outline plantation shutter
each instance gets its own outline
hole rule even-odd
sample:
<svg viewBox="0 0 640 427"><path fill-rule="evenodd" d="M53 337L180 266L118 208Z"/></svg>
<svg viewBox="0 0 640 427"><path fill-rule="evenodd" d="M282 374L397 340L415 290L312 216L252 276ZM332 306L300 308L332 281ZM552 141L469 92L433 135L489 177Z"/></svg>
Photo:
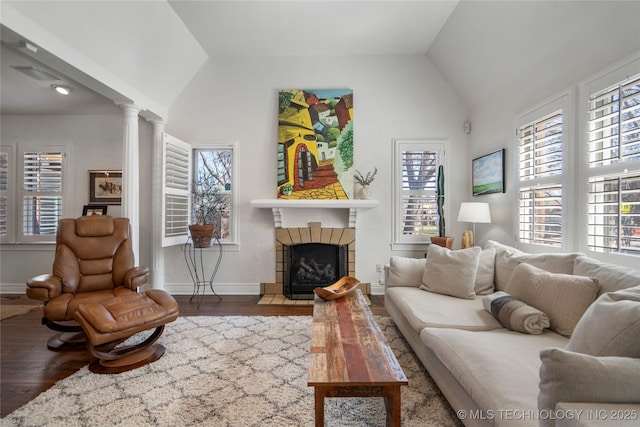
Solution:
<svg viewBox="0 0 640 427"><path fill-rule="evenodd" d="M640 158L640 74L630 78L592 94L589 99L588 142L588 158L589 172L587 240L589 249L596 252L619 253L630 255L640 255L640 173L636 165Z"/></svg>
<svg viewBox="0 0 640 427"><path fill-rule="evenodd" d="M518 131L519 149L519 189L518 234L520 242L560 247L562 243L562 188L564 127L563 110L557 110L552 113L519 127Z"/></svg>
<svg viewBox="0 0 640 427"><path fill-rule="evenodd" d="M22 204L23 208L22 223L22 235L26 237L31 236L55 236L57 231L58 223L62 216L63 174L63 165L64 153L60 151L27 151L23 153L23 179Z"/></svg>
<svg viewBox="0 0 640 427"><path fill-rule="evenodd" d="M438 219L436 186L438 165L438 153L434 151L424 151L408 150L402 152L402 206L403 216L402 235L436 235Z"/></svg>
<svg viewBox="0 0 640 427"><path fill-rule="evenodd" d="M10 177L14 176L9 169L12 164L12 146L2 146L0 153L0 242L6 242L10 241L10 220L9 213L11 196L10 196L9 192L12 186L9 181Z"/></svg>
<svg viewBox="0 0 640 427"><path fill-rule="evenodd" d="M191 168L191 156L192 150L191 145L172 136L164 133L163 156L163 163L162 220L163 227L162 234L162 247L185 244L188 234L188 229L190 214L190 190Z"/></svg>
<svg viewBox="0 0 640 427"><path fill-rule="evenodd" d="M640 76L635 76L632 80L592 95L589 104L589 129L588 136L589 156L588 161L590 167L604 166L613 163L640 160Z"/></svg>

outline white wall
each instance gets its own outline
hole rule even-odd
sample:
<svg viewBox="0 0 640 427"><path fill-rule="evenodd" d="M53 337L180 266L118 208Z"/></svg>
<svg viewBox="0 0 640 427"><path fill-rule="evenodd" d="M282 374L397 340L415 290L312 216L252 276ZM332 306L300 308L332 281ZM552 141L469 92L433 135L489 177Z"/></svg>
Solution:
<svg viewBox="0 0 640 427"><path fill-rule="evenodd" d="M1 144L45 144L68 143L71 147L68 178L73 186L71 198L65 205L64 216L75 217L82 215L82 206L89 203L89 170L122 170L123 129L124 123L123 115L114 107L115 113L110 115L46 116L1 116ZM28 279L38 274L51 273L55 244L22 245L4 244L0 246L0 291L5 292L24 292L24 285ZM141 191L141 221L140 264L149 265L151 244L150 227L151 198L150 191ZM150 188L151 148L151 135L150 126L142 119L140 125L141 189ZM108 205L108 215L121 216L121 205Z"/></svg>
<svg viewBox="0 0 640 427"><path fill-rule="evenodd" d="M467 135L463 133L463 122L468 117L465 105L426 57L419 56L279 58L209 60L172 106L166 128L167 132L188 142L223 141L239 141L239 173L234 183L239 192L239 252L226 252L216 279L218 289L228 293L255 292L259 283L275 282L274 226L270 209L253 209L249 204L252 199L276 198L277 94L280 88L352 88L354 93L355 168L361 171L380 170L372 186L372 197L381 201L380 207L362 211L358 217L356 273L360 280L377 284L376 264L387 263L391 255L424 256L424 247L414 253L391 251L392 221L391 198L392 138L445 138L450 139L448 185L447 234L455 236L458 248L463 227L455 222L459 204L468 192L470 161ZM191 287L180 248L171 248L166 251L166 288L174 291L190 292ZM302 212L285 212L285 226L306 225L309 220L317 220L317 213L311 219L301 216ZM328 221L341 221L340 214L330 213Z"/></svg>

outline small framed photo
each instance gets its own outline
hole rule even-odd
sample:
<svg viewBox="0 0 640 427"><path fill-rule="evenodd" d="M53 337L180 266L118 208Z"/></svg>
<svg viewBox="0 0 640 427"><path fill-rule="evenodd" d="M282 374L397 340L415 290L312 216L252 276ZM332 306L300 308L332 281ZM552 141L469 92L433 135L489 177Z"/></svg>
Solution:
<svg viewBox="0 0 640 427"><path fill-rule="evenodd" d="M122 171L114 171L104 170L100 171L96 170L89 170L89 190L90 188L89 202L91 203L111 205L122 205Z"/></svg>
<svg viewBox="0 0 640 427"><path fill-rule="evenodd" d="M105 215L107 214L108 205L84 205L83 210L83 216Z"/></svg>
<svg viewBox="0 0 640 427"><path fill-rule="evenodd" d="M472 164L472 186L473 196L477 196L494 193L505 193L505 169L504 165L505 149L499 150L477 158L473 159Z"/></svg>

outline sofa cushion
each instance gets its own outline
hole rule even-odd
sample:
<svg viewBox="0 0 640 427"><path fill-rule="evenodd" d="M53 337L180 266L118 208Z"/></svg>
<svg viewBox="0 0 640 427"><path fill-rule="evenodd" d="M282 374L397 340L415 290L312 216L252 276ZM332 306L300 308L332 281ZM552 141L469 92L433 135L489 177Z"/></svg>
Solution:
<svg viewBox="0 0 640 427"><path fill-rule="evenodd" d="M475 332L450 329L426 328L420 333L420 339L438 358L469 395L486 414L490 409L495 415L493 422L495 426L513 425L524 426L537 426L537 419L520 420L516 423L505 416L499 416L506 410L536 411L539 388L540 349L551 347L564 347L568 339L548 330L539 335L529 335L503 329L491 331L481 331Z"/></svg>
<svg viewBox="0 0 640 427"><path fill-rule="evenodd" d="M576 253L553 253L529 254L507 245L495 241L489 240L484 248L496 248L495 271L495 280L496 290L504 291L515 268L521 263L527 263L552 273L573 274L575 259L584 254Z"/></svg>
<svg viewBox="0 0 640 427"><path fill-rule="evenodd" d="M435 245L429 245L427 253L426 264L422 280L423 284L422 288L428 291L462 298L471 299L475 298L475 284L479 261L482 250L480 247L473 247L460 250L451 250Z"/></svg>
<svg viewBox="0 0 640 427"><path fill-rule="evenodd" d="M567 350L596 356L616 356L640 358L640 285L638 286L601 295L586 311L578 323L566 348Z"/></svg>
<svg viewBox="0 0 640 427"><path fill-rule="evenodd" d="M494 283L495 275L494 273L496 249L494 248L483 249L481 253L478 266L474 288L476 295L486 295L494 292Z"/></svg>
<svg viewBox="0 0 640 427"><path fill-rule="evenodd" d="M640 270L630 268L618 265L602 262L586 256L580 256L575 259L573 274L583 276L593 277L598 279L600 286L599 294L616 291L620 289L628 288L633 286L640 285Z"/></svg>
<svg viewBox="0 0 640 427"><path fill-rule="evenodd" d="M597 280L592 278L565 274L557 274L549 272L523 262L515 268L506 290L509 294L540 310L548 315L550 320L550 328L562 335L570 337L576 325L588 307L595 299L599 288Z"/></svg>
<svg viewBox="0 0 640 427"><path fill-rule="evenodd" d="M426 262L426 258L409 258L397 256L393 256L390 260L388 271L388 277L384 287L405 286L419 287L422 283L422 279L424 272Z"/></svg>
<svg viewBox="0 0 640 427"><path fill-rule="evenodd" d="M549 348L540 351L540 358L542 362L539 375L540 379L538 405L540 411L553 410L558 402L591 402L614 403L640 402L640 359L619 357L597 357L568 351L558 348ZM540 426L555 426L553 418L545 420L541 419Z"/></svg>
<svg viewBox="0 0 640 427"><path fill-rule="evenodd" d="M477 298L472 300L457 298L435 293L426 292L417 288L407 287L394 287L386 289L385 299L392 300L395 305L403 314L413 329L418 333L426 327L447 328L474 330L489 330L502 328L499 322L483 308L481 299Z"/></svg>
<svg viewBox="0 0 640 427"><path fill-rule="evenodd" d="M541 334L545 328L550 326L549 318L545 313L521 301L502 291L500 291L482 298L484 308L489 312L506 328L519 332L531 334Z"/></svg>

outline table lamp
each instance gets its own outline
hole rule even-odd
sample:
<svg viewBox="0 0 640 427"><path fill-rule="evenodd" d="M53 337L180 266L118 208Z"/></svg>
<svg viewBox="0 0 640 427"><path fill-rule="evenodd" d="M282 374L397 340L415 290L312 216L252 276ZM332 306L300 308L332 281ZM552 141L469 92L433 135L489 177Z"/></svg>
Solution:
<svg viewBox="0 0 640 427"><path fill-rule="evenodd" d="M475 245L474 244L475 227L476 223L491 223L491 217L488 203L478 202L462 202L460 208L458 218L458 222L469 222L473 224L473 231L467 230L463 232L462 243L462 249Z"/></svg>

